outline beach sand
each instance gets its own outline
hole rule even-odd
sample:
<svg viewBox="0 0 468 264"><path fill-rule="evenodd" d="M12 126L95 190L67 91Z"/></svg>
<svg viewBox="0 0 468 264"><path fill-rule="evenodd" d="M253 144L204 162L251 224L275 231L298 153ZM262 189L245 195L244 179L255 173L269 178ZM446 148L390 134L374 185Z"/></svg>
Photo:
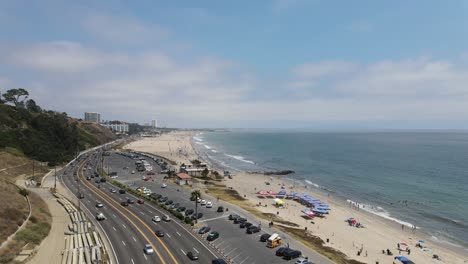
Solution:
<svg viewBox="0 0 468 264"><path fill-rule="evenodd" d="M297 224L311 232L325 241L329 239L327 245L341 251L350 258L366 263L401 263L393 258L398 255L406 256L416 263L442 263L455 264L468 263L468 251L463 252L464 249L454 250L444 245L430 241L428 236L420 230L414 230L409 227L403 227L397 223L358 209L356 207L332 197L310 186L295 184L281 176L268 176L243 172L237 174L231 179L226 179L223 183L239 192L254 204L268 205L255 208L266 213L278 214L283 219ZM179 165L198 158L192 146L192 138L195 132L184 131L165 134L156 138L145 138L131 143L123 148L152 153L174 161ZM300 211L306 207L295 201L286 199L286 205L282 208L275 207L272 198L258 198L256 192L262 190L272 190L278 192L282 185L287 192L293 191L300 193L306 193L329 204L332 209L330 214L323 218L305 219ZM399 253L397 246L398 242L406 242L410 246L411 252L409 256L406 252ZM344 220L351 217L357 219L365 228L350 227ZM426 252L414 246L421 239L425 240L424 245L432 250ZM391 249L393 256L383 255L382 250ZM439 255L441 260L432 259L433 254ZM357 257L357 252L362 248L361 255ZM265 185L266 180L271 185Z"/></svg>

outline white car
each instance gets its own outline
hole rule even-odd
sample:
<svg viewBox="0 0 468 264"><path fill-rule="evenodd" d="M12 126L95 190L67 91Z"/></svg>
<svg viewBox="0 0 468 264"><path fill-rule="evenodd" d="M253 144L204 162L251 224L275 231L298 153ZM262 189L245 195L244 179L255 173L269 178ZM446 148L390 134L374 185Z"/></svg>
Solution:
<svg viewBox="0 0 468 264"><path fill-rule="evenodd" d="M162 219L158 216L154 216L152 219L152 221L156 222L160 222L161 220Z"/></svg>
<svg viewBox="0 0 468 264"><path fill-rule="evenodd" d="M297 260L296 260L295 264L311 264L313 263L309 262L307 258L301 258Z"/></svg>
<svg viewBox="0 0 468 264"><path fill-rule="evenodd" d="M167 184L163 183L161 187L164 188L168 187L167 186Z"/></svg>
<svg viewBox="0 0 468 264"><path fill-rule="evenodd" d="M154 254L154 251L151 245L150 244L146 244L144 248L144 253L148 255L150 255Z"/></svg>
<svg viewBox="0 0 468 264"><path fill-rule="evenodd" d="M202 206L207 204L206 200L201 200L200 205L202 205Z"/></svg>
<svg viewBox="0 0 468 264"><path fill-rule="evenodd" d="M164 215L163 218L163 220L167 222L171 221L171 219L168 215Z"/></svg>
<svg viewBox="0 0 468 264"><path fill-rule="evenodd" d="M97 213L96 215L96 219L100 221L101 220L105 220L106 218L103 213Z"/></svg>
<svg viewBox="0 0 468 264"><path fill-rule="evenodd" d="M131 174L135 174L135 172L136 171L132 170Z"/></svg>
<svg viewBox="0 0 468 264"><path fill-rule="evenodd" d="M208 201L206 204L206 208L212 208L213 205L211 201Z"/></svg>
<svg viewBox="0 0 468 264"><path fill-rule="evenodd" d="M196 203L200 203L201 201L200 197L199 199L198 197Z"/></svg>

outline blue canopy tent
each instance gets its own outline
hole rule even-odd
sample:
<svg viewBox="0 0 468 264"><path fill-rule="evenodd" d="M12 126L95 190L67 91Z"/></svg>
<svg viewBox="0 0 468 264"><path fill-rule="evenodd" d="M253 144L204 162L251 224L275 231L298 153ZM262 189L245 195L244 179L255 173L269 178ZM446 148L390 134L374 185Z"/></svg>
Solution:
<svg viewBox="0 0 468 264"><path fill-rule="evenodd" d="M278 195L285 195L288 193L284 190L280 190L277 194Z"/></svg>
<svg viewBox="0 0 468 264"><path fill-rule="evenodd" d="M415 263L406 257L404 256L396 256L395 259L396 259L403 263L404 264L415 264Z"/></svg>

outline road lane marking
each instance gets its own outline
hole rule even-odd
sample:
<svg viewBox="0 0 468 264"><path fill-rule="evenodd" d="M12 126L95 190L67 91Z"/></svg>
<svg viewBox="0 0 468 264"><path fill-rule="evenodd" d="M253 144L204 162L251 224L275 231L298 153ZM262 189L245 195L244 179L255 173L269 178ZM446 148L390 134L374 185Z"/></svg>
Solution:
<svg viewBox="0 0 468 264"><path fill-rule="evenodd" d="M132 237L135 242L136 242L136 241L135 237Z"/></svg>
<svg viewBox="0 0 468 264"><path fill-rule="evenodd" d="M180 249L185 256L187 254L183 251L185 250Z"/></svg>
<svg viewBox="0 0 468 264"><path fill-rule="evenodd" d="M180 236L182 235L180 233L176 231L176 233Z"/></svg>
<svg viewBox="0 0 468 264"><path fill-rule="evenodd" d="M203 220L197 221L201 223L202 222L206 222L215 220L227 217L229 215L224 215L217 217Z"/></svg>
<svg viewBox="0 0 468 264"><path fill-rule="evenodd" d="M243 252L240 253L230 260L233 261L234 261L235 258L239 257L242 253Z"/></svg>
<svg viewBox="0 0 468 264"><path fill-rule="evenodd" d="M135 264L134 260L132 259L134 258L131 258L131 262L134 264Z"/></svg>
<svg viewBox="0 0 468 264"><path fill-rule="evenodd" d="M114 231L117 231L115 227L113 225L112 229L113 227Z"/></svg>
<svg viewBox="0 0 468 264"><path fill-rule="evenodd" d="M123 245L126 246L125 242L122 240Z"/></svg>
<svg viewBox="0 0 468 264"><path fill-rule="evenodd" d="M125 229L128 228L124 225L126 224L122 224Z"/></svg>
<svg viewBox="0 0 468 264"><path fill-rule="evenodd" d="M153 212L149 210L148 212L151 214L153 214Z"/></svg>
<svg viewBox="0 0 468 264"><path fill-rule="evenodd" d="M166 235L170 238L172 237L170 235L166 233Z"/></svg>
<svg viewBox="0 0 468 264"><path fill-rule="evenodd" d="M113 214L113 217L116 218L116 216L117 215Z"/></svg>
<svg viewBox="0 0 468 264"><path fill-rule="evenodd" d="M239 263L241 264L245 262L249 257L248 255L247 258L246 258L241 262Z"/></svg>
<svg viewBox="0 0 468 264"><path fill-rule="evenodd" d="M193 248L196 253L199 254L199 251L195 248Z"/></svg>
<svg viewBox="0 0 468 264"><path fill-rule="evenodd" d="M238 248L235 248L233 249L226 254L226 256L227 256L237 249Z"/></svg>
<svg viewBox="0 0 468 264"><path fill-rule="evenodd" d="M144 259L147 260L147 258L146 254L144 254L142 255L146 258Z"/></svg>
<svg viewBox="0 0 468 264"><path fill-rule="evenodd" d="M146 215L144 213L140 211L141 214L144 215Z"/></svg>

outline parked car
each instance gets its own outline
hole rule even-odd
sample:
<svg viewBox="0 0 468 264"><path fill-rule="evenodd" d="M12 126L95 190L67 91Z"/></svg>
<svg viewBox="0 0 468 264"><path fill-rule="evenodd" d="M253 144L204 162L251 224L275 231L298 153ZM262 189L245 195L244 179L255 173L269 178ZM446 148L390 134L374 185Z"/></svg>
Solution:
<svg viewBox="0 0 468 264"><path fill-rule="evenodd" d="M295 264L313 264L311 261L310 263L307 257L305 258L301 258L297 260L296 260Z"/></svg>
<svg viewBox="0 0 468 264"><path fill-rule="evenodd" d="M199 219L203 217L203 213L196 213L198 214L193 214L192 217L193 220Z"/></svg>
<svg viewBox="0 0 468 264"><path fill-rule="evenodd" d="M239 218L234 219L234 224L239 224L240 223L247 222L247 219L241 217L237 217Z"/></svg>
<svg viewBox="0 0 468 264"><path fill-rule="evenodd" d="M120 194L125 194L126 193L125 190L121 189L119 191Z"/></svg>
<svg viewBox="0 0 468 264"><path fill-rule="evenodd" d="M283 257L285 260L289 260L300 257L302 254L302 252L298 250L294 250L289 248L289 249L284 252Z"/></svg>
<svg viewBox="0 0 468 264"><path fill-rule="evenodd" d="M213 205L211 201L208 201L206 204L206 208L212 208Z"/></svg>
<svg viewBox="0 0 468 264"><path fill-rule="evenodd" d="M116 190L112 188L110 190L111 193L116 193Z"/></svg>
<svg viewBox="0 0 468 264"><path fill-rule="evenodd" d="M199 256L198 253L190 251L187 253L188 258L192 260L198 260Z"/></svg>
<svg viewBox="0 0 468 264"><path fill-rule="evenodd" d="M96 183L100 183L100 179L96 179L95 182Z"/></svg>
<svg viewBox="0 0 468 264"><path fill-rule="evenodd" d="M156 236L160 237L164 237L164 232L162 230L158 230L156 231L155 232Z"/></svg>
<svg viewBox="0 0 468 264"><path fill-rule="evenodd" d="M207 226L203 226L198 232L199 234L203 234L208 233L211 229L211 227Z"/></svg>
<svg viewBox="0 0 468 264"><path fill-rule="evenodd" d="M228 218L230 220L234 220L240 217L239 215L235 214L230 214Z"/></svg>
<svg viewBox="0 0 468 264"><path fill-rule="evenodd" d="M154 254L154 251L151 245L150 244L146 244L143 250L145 254L150 255Z"/></svg>
<svg viewBox="0 0 468 264"><path fill-rule="evenodd" d="M200 203L200 205L204 206L204 204L205 206L207 202L206 201L206 200L201 200Z"/></svg>
<svg viewBox="0 0 468 264"><path fill-rule="evenodd" d="M156 222L160 222L161 220L162 219L158 216L153 216L152 221Z"/></svg>
<svg viewBox="0 0 468 264"><path fill-rule="evenodd" d="M79 199L83 199L84 198L84 194L83 193L79 193Z"/></svg>
<svg viewBox="0 0 468 264"><path fill-rule="evenodd" d="M88 176L87 175L86 180L91 180L91 178L92 177Z"/></svg>
<svg viewBox="0 0 468 264"><path fill-rule="evenodd" d="M185 215L187 216L193 214L194 212L194 210L193 209L189 209L185 211Z"/></svg>
<svg viewBox="0 0 468 264"><path fill-rule="evenodd" d="M289 247L279 247L281 248L277 249L276 254L275 252L276 256L283 256L285 252L288 248Z"/></svg>
<svg viewBox="0 0 468 264"><path fill-rule="evenodd" d="M170 205L174 202L172 200L168 200L168 202L167 200L165 204L168 205Z"/></svg>
<svg viewBox="0 0 468 264"><path fill-rule="evenodd" d="M165 184L164 182L161 187L162 188L166 188L167 186L166 182Z"/></svg>
<svg viewBox="0 0 468 264"><path fill-rule="evenodd" d="M137 202L139 204L144 204L144 200L142 199L138 199Z"/></svg>
<svg viewBox="0 0 468 264"><path fill-rule="evenodd" d="M218 238L219 237L219 233L217 231L213 231L209 233L207 237L208 242L209 241L212 241Z"/></svg>
<svg viewBox="0 0 468 264"><path fill-rule="evenodd" d="M271 235L266 233L260 236L260 241L262 242L266 242Z"/></svg>
<svg viewBox="0 0 468 264"><path fill-rule="evenodd" d="M224 207L223 206L219 206L217 209L217 212L224 212Z"/></svg>
<svg viewBox="0 0 468 264"><path fill-rule="evenodd" d="M256 233L261 231L261 228L257 226L251 226L249 227L248 227L246 232L247 234L251 234Z"/></svg>
<svg viewBox="0 0 468 264"><path fill-rule="evenodd" d="M247 222L241 222L239 226L241 228L248 228L253 225L251 224L253 223Z"/></svg>
<svg viewBox="0 0 468 264"><path fill-rule="evenodd" d="M178 207L177 210L178 212L182 212L186 210L186 207L185 207L181 206L183 207Z"/></svg>
<svg viewBox="0 0 468 264"><path fill-rule="evenodd" d="M105 178L101 178L100 181L101 182L103 183L107 181L106 180Z"/></svg>
<svg viewBox="0 0 468 264"><path fill-rule="evenodd" d="M162 197L158 199L158 202L162 203L167 201L168 199L168 197Z"/></svg>
<svg viewBox="0 0 468 264"><path fill-rule="evenodd" d="M221 259L214 259L213 261L212 259L212 264L227 264L225 260Z"/></svg>

